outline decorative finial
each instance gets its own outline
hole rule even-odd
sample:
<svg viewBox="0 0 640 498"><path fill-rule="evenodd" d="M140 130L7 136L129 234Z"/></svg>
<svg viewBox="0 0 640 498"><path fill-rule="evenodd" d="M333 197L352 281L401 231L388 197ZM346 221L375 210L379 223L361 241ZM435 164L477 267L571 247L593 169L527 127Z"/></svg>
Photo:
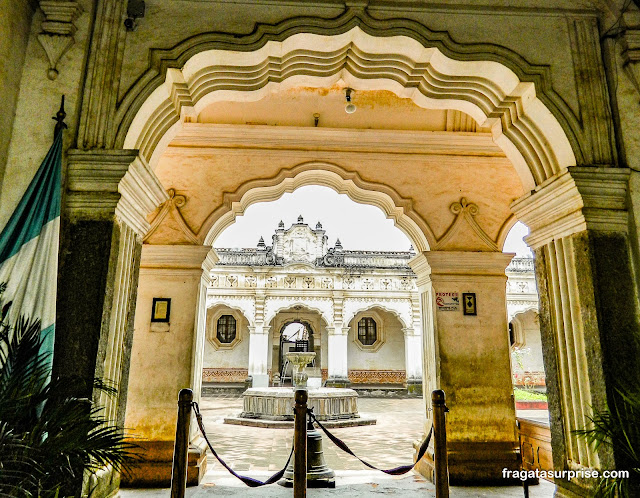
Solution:
<svg viewBox="0 0 640 498"><path fill-rule="evenodd" d="M410 253L415 254L415 250L413 245L411 244L410 243L409 252Z"/></svg>
<svg viewBox="0 0 640 498"><path fill-rule="evenodd" d="M60 108L56 114L57 115L51 118L57 122L54 129L54 137L57 137L58 133L67 128L67 126L64 122L65 116L66 118L66 113L64 109L64 102L66 96L62 95L61 100L61 104Z"/></svg>
<svg viewBox="0 0 640 498"><path fill-rule="evenodd" d="M297 220L298 223L303 223L304 219L303 221L303 216L301 215L300 214Z"/></svg>
<svg viewBox="0 0 640 498"><path fill-rule="evenodd" d="M284 228L284 226L285 226L283 221L281 219L278 225L278 228Z"/></svg>
<svg viewBox="0 0 640 498"><path fill-rule="evenodd" d="M338 250L342 250L343 248L341 242L339 238L337 238L335 245L335 249Z"/></svg>
<svg viewBox="0 0 640 498"><path fill-rule="evenodd" d="M259 248L263 248L266 247L265 242L262 236L261 236L258 243L257 247Z"/></svg>
<svg viewBox="0 0 640 498"><path fill-rule="evenodd" d="M317 223L315 228L317 229L315 230L321 230L323 227L320 221L317 222L319 223Z"/></svg>

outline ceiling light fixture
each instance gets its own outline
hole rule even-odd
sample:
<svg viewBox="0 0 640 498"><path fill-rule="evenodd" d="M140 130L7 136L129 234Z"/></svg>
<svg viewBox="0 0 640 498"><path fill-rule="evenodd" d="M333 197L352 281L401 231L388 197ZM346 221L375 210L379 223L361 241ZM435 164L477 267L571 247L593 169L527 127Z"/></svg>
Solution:
<svg viewBox="0 0 640 498"><path fill-rule="evenodd" d="M356 106L351 101L351 97L352 89L348 88L346 90L346 101L347 103L345 107L345 112L349 114L353 114L356 110Z"/></svg>

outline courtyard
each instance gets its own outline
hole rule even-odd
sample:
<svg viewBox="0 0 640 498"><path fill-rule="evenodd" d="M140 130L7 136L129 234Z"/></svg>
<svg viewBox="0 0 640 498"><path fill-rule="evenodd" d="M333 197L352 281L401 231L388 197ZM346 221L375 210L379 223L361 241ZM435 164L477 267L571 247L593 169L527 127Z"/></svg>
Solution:
<svg viewBox="0 0 640 498"><path fill-rule="evenodd" d="M224 424L224 417L237 416L242 409L242 400L238 394L203 397L201 405L203 420L210 441L221 457L237 472L264 480L283 466L291 450L293 429L268 429ZM376 425L330 430L345 442L360 457L381 468L390 468L410 463L413 455L413 442L421 438L423 433L424 413L422 398L359 398L358 403L360 415L377 419ZM341 451L324 436L323 441L324 456L329 467L336 471L336 489L308 489L309 497L385 495L389 496L435 496L435 489L432 483L415 473L394 477L369 469L352 457ZM198 488L188 488L187 497L198 497L207 495L272 497L291 496L293 491L276 485L259 488L248 488L228 473L209 452L206 475ZM452 487L451 497L523 497L523 488L518 486L499 487ZM158 490L122 489L121 496L125 498L169 496L169 489ZM555 486L543 480L539 485L529 487L531 498L553 497ZM542 418L545 413L537 411L525 414L532 418Z"/></svg>

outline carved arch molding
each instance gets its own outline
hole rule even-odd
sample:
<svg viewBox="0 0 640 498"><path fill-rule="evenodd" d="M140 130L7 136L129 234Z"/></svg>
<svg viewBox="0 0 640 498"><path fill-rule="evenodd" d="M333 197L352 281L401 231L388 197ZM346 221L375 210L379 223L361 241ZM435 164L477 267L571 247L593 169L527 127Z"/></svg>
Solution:
<svg viewBox="0 0 640 498"><path fill-rule="evenodd" d="M584 141L582 126L572 111L552 89L549 67L530 64L511 50L489 44L466 45L455 43L446 33L432 31L421 24L407 19L374 19L365 9L352 7L333 20L308 17L292 18L276 24L258 24L251 34L207 33L192 37L167 50L152 50L149 68L126 93L115 114L115 146L138 149L151 162L178 130L180 121L196 115L200 108L216 100L216 90L224 90L225 99L234 92L266 92L281 84L315 80L317 85L342 78L355 88L372 87L384 80L384 86L424 107L457 109L470 114L484 126L492 126L496 143L502 147L529 188L556 174L563 168L583 161L585 155L579 145ZM386 39L384 44L379 43L380 36Z"/></svg>

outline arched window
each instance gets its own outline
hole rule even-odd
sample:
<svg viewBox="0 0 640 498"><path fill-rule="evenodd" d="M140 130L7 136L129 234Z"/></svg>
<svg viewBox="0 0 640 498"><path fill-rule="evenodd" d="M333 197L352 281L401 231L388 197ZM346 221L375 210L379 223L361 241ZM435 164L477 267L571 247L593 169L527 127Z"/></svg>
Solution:
<svg viewBox="0 0 640 498"><path fill-rule="evenodd" d="M217 338L220 343L224 344L228 344L234 341L236 337L236 319L231 315L221 315L217 322Z"/></svg>
<svg viewBox="0 0 640 498"><path fill-rule="evenodd" d="M372 345L376 342L377 338L377 328L376 323L374 319L370 317L365 317L360 319L358 323L358 339L362 345L368 346Z"/></svg>

